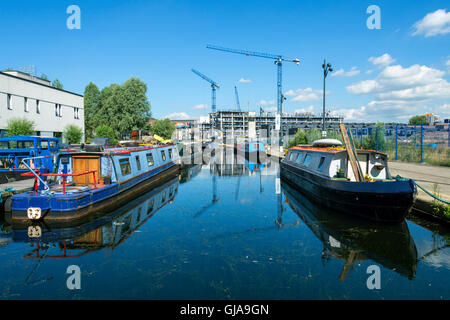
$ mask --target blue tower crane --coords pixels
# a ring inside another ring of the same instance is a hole
[[[236,85],[235,87],[235,91],[236,105],[237,111],[241,111],[238,92]]]
[[[234,53],[241,54],[248,56],[253,56],[265,58],[273,59],[275,64],[278,68],[277,69],[277,112],[280,116],[282,112],[282,104],[284,98],[282,94],[282,63],[283,61],[296,63],[298,65],[300,64],[300,60],[296,58],[294,59],[290,59],[279,55],[250,51],[245,50],[233,49],[212,45],[207,45],[207,49],[212,49],[222,51]]]
[[[216,88],[220,88],[218,84],[209,78],[198,71],[194,69],[191,69],[191,71],[199,76],[211,84],[212,92],[212,112],[215,113],[216,111]]]

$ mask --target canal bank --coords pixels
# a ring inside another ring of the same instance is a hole
[[[396,161],[390,161],[389,166],[391,174],[394,178],[398,175],[402,177],[414,179],[415,182],[428,191],[446,201],[450,201],[450,167],[438,166],[433,166],[426,164],[411,163]],[[434,207],[439,201],[436,200],[419,187],[416,203],[414,207],[415,212],[431,219],[435,219],[450,226],[450,219],[442,218],[432,214]]]

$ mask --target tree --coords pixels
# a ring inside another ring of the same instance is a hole
[[[91,115],[87,115],[88,121],[92,121],[92,124],[96,126],[101,125],[107,125],[113,129],[115,138],[120,138],[121,133],[128,132],[135,130],[149,130],[149,120],[151,116],[150,105],[146,97],[147,85],[138,78],[131,78],[121,85],[113,84],[107,87],[103,88],[98,96],[98,100],[95,113]]]
[[[55,88],[59,89],[63,89],[63,86],[61,82],[57,79],[56,79],[52,82],[52,86]]]
[[[79,144],[81,141],[83,134],[82,129],[79,127],[75,125],[69,125],[64,128],[63,136],[64,140],[68,142],[70,144]]]
[[[109,138],[110,142],[112,145],[116,145],[118,141],[117,140],[115,137],[114,130],[110,127],[106,125],[99,125],[95,130],[95,137]]]
[[[44,80],[48,80],[48,78],[46,74],[42,73],[40,77],[40,78]]]
[[[6,130],[7,130],[7,136],[26,135],[32,135],[34,132],[34,122],[26,119],[24,118],[13,118],[8,121]]]
[[[409,119],[409,125],[415,125],[426,124],[427,122],[426,116],[424,115],[417,115]]]
[[[97,116],[99,105],[100,92],[98,88],[94,83],[90,82],[86,87],[84,93],[84,113],[85,129],[85,133],[86,139],[91,139],[94,135],[94,128],[98,125],[98,121]]]
[[[307,144],[307,139],[306,134],[303,129],[298,129],[293,139],[289,140],[288,145],[289,148],[300,144]]]
[[[165,139],[171,139],[172,135],[176,128],[172,121],[167,118],[163,120],[155,120],[155,121],[151,127],[151,132]]]

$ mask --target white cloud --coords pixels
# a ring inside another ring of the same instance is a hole
[[[262,109],[266,112],[273,112],[277,111],[277,107],[276,106],[274,107],[270,107],[264,108]]]
[[[314,90],[311,88],[308,88],[304,89],[290,90],[284,93],[285,96],[290,96],[295,97],[290,100],[290,101],[295,102],[303,102],[308,101],[319,100],[320,99],[320,95],[322,95],[323,90]]]
[[[265,101],[267,100],[261,100],[259,103],[259,105],[264,106],[274,105],[275,104],[275,100]]]
[[[197,110],[207,109],[210,107],[206,104],[199,104],[194,106],[191,108]]]
[[[187,113],[183,112],[178,113],[174,112],[176,113],[172,113],[165,116],[164,118],[168,118],[172,120],[180,120],[191,119],[191,118]]]
[[[250,79],[246,79],[242,78],[238,81],[241,83],[250,83],[253,81]]]
[[[299,109],[297,109],[293,112],[297,114],[313,115],[314,113],[314,106],[312,105],[308,106],[310,107]]]
[[[360,69],[359,71],[355,65],[354,67],[352,67],[350,71],[346,72],[345,73],[344,69],[340,69],[332,73],[331,72],[331,76],[340,76],[351,77],[359,74],[360,73]]]
[[[385,67],[395,62],[395,58],[394,60],[389,54],[386,53],[379,57],[370,57],[368,60],[368,61],[373,63],[373,64],[378,66]]]
[[[444,35],[450,32],[450,12],[446,12],[446,9],[440,9],[433,12],[427,14],[423,19],[416,22],[413,27],[415,30],[412,35],[425,35],[425,37],[435,36],[440,35]]]
[[[365,72],[365,73],[369,75],[373,73],[373,70],[370,69]]]
[[[400,65],[387,66],[380,72],[376,78],[359,82],[351,85],[346,88],[348,92],[360,95],[371,95],[374,99],[365,105],[359,108],[338,110],[334,111],[344,115],[347,120],[371,119],[392,121],[397,120],[406,120],[413,115],[420,114],[427,112],[446,114],[448,104],[444,104],[438,107],[440,101],[450,98],[450,83],[443,77],[446,72],[423,65],[416,65],[408,67],[404,67]]]
[[[448,72],[450,72],[450,59],[446,61],[446,64]]]
[[[406,68],[399,65],[386,67],[374,80],[367,80],[348,86],[347,89],[350,93],[359,94],[372,94],[378,99],[411,99],[416,100],[434,98],[445,98],[450,97],[450,83],[441,77],[445,74],[445,72],[425,66],[416,65]]]

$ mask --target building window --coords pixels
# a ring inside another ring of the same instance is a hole
[[[8,110],[12,110],[12,109],[11,98],[12,100],[11,94],[7,94],[7,108]]]
[[[74,111],[74,119],[79,119],[79,108],[76,108],[75,106]]]
[[[25,112],[29,112],[28,99],[27,97],[24,97],[24,110]]]
[[[61,109],[61,105],[59,104],[55,104],[55,113],[56,117],[62,117]]]
[[[39,114],[40,114],[40,101],[38,100],[36,100],[36,113]]]

